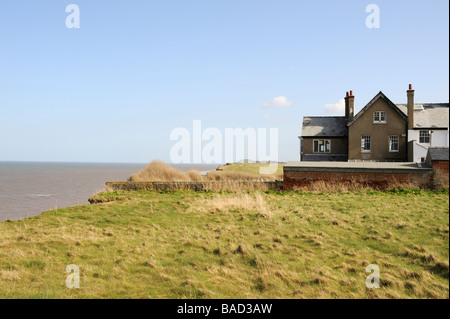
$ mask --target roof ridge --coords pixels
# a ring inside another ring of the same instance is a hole
[[[303,116],[303,118],[307,117],[312,118],[345,118],[345,116]]]
[[[404,112],[399,109],[397,105],[392,102],[381,90],[380,92],[375,95],[355,116],[348,122],[347,126],[349,126],[353,124],[356,120],[358,120],[361,115],[365,113],[368,108],[376,102],[374,101],[376,101],[381,98],[385,100],[385,102],[393,108],[401,116],[406,119],[408,117],[407,116]]]
[[[422,103],[414,103],[414,105],[444,105],[449,106],[450,103],[444,102],[438,103],[440,102],[427,103],[429,102],[424,102]],[[408,104],[406,103],[397,103],[394,105],[402,105],[406,106]]]

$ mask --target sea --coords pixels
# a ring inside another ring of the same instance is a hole
[[[89,204],[88,199],[93,194],[102,190],[106,181],[126,181],[133,174],[144,168],[148,164],[94,163],[66,163],[44,162],[0,162],[0,221],[22,219],[38,215],[42,212],[56,208],[62,208],[76,205]],[[184,171],[195,169],[204,173],[215,170],[218,165],[200,164],[175,164],[171,166]]]

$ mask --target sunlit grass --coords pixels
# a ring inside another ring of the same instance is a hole
[[[322,193],[294,192],[251,192],[247,193],[178,191],[172,192],[136,191],[99,194],[110,202],[48,211],[34,218],[0,223],[0,298],[449,298],[449,235],[448,194],[423,191],[409,193],[397,192]],[[81,272],[81,289],[65,288],[65,267],[70,264],[78,265]],[[365,267],[370,264],[378,264],[381,274],[381,289],[367,289]]]

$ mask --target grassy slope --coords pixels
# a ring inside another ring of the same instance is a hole
[[[218,168],[223,171],[231,171],[245,173],[251,174],[260,175],[259,171],[260,167],[268,167],[268,164],[245,163],[232,163],[234,164],[218,166],[220,167]],[[284,164],[280,164],[279,163],[277,172],[273,175],[283,175],[283,168]]]
[[[448,194],[423,193],[418,195],[372,194],[315,194],[301,193],[237,195],[231,194],[182,192],[162,193],[142,191],[103,195],[129,199],[94,205],[86,205],[49,211],[37,217],[0,223],[0,298],[87,298],[91,297],[134,298],[320,298],[328,297],[352,298],[449,297],[449,235]],[[366,264],[378,263],[381,273],[382,289],[365,289]],[[65,269],[67,264],[78,264],[81,272],[81,288],[69,290],[65,286]],[[268,210],[264,218],[259,210]]]

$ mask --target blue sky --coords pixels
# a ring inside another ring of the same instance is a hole
[[[325,105],[338,103],[349,90],[354,90],[356,109],[360,109],[381,90],[395,103],[405,103],[407,85],[412,83],[416,91],[416,102],[449,102],[449,30],[448,1],[333,1],[263,0],[103,1],[81,0],[27,1],[1,1],[0,11],[0,161],[148,162],[153,159],[170,160],[170,150],[175,142],[169,140],[170,132],[177,127],[192,128],[193,120],[201,120],[204,128],[279,128],[279,160],[298,160],[301,120],[304,115],[328,115],[331,108]],[[67,29],[65,7],[72,2],[80,7],[80,29]],[[364,23],[368,14],[364,9],[372,2],[380,7],[380,29],[368,29]],[[286,97],[289,107],[269,108],[262,105],[279,96]]]

